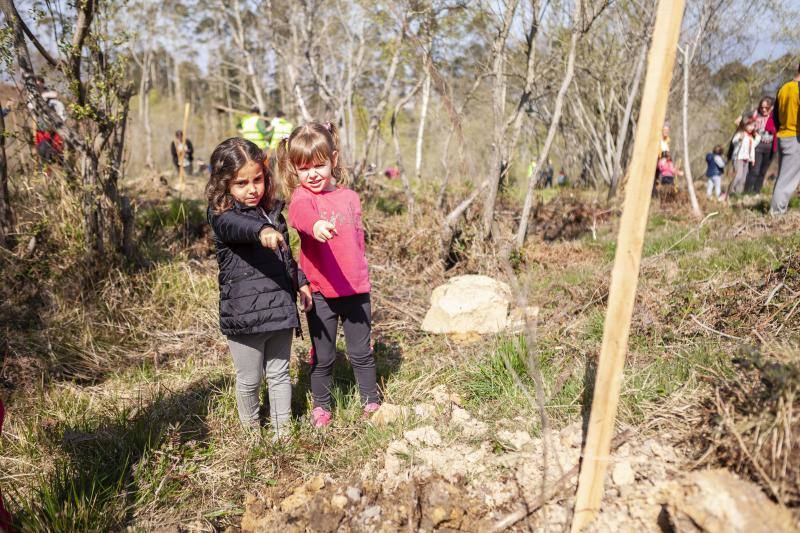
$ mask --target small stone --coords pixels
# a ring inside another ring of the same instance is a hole
[[[413,411],[416,416],[423,419],[427,418],[431,418],[435,416],[436,410],[434,406],[430,404],[426,403],[421,403],[414,406]]]
[[[431,426],[423,426],[418,428],[404,432],[404,436],[408,442],[414,446],[419,447],[423,445],[430,446],[437,446],[441,444],[441,437],[437,431]]]
[[[363,511],[362,515],[366,521],[367,520],[377,518],[381,513],[381,508],[377,504],[372,506],[368,507]]]
[[[346,506],[348,502],[348,498],[342,495],[338,494],[331,497],[331,505],[337,508],[342,509]]]
[[[563,428],[560,432],[559,439],[562,445],[573,448],[577,448],[581,446],[583,437],[582,432],[582,427],[580,422],[575,422]]]
[[[355,503],[359,501],[362,496],[362,492],[360,488],[353,486],[348,486],[345,492],[346,495],[349,500]]]
[[[288,513],[306,504],[310,498],[309,494],[301,487],[292,494],[285,498],[280,504],[281,512]]]
[[[443,522],[449,518],[450,514],[441,506],[437,506],[431,511],[429,516],[433,526],[435,527]]]
[[[321,475],[317,475],[308,481],[306,484],[307,489],[312,492],[316,492],[320,490],[325,487],[325,478]]]
[[[497,438],[504,444],[511,447],[514,451],[522,451],[523,448],[533,443],[532,439],[528,433],[520,430],[515,431],[501,430],[497,434]]]
[[[391,441],[387,448],[384,459],[384,469],[388,477],[395,477],[400,474],[405,463],[405,459],[410,453],[407,442],[402,440]]]
[[[402,419],[407,418],[409,411],[408,407],[387,403],[383,403],[380,408],[371,416],[370,421],[377,426],[388,426]]]
[[[468,411],[462,408],[457,406],[453,406],[451,413],[451,418],[454,423],[461,424],[470,421],[473,417]]]
[[[615,463],[612,472],[612,480],[614,484],[620,487],[634,483],[635,479],[635,474],[631,465],[630,461],[625,460]]]
[[[444,405],[450,403],[450,394],[445,386],[440,384],[430,390],[430,394],[436,404]]]

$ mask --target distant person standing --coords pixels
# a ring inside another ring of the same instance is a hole
[[[784,84],[778,91],[773,112],[773,118],[777,131],[778,150],[780,159],[780,168],[773,193],[770,212],[774,215],[786,214],[790,200],[800,184],[800,131],[798,127],[800,111],[800,64],[796,73],[792,80]]]
[[[536,169],[537,164],[536,159],[536,157],[532,157],[528,166],[527,172],[527,176],[529,180],[533,179]],[[534,186],[536,185],[535,183]]]
[[[769,97],[761,98],[759,105],[753,116],[756,122],[756,131],[760,138],[760,142],[755,148],[755,160],[753,165],[750,169],[746,179],[744,191],[746,193],[759,194],[762,189],[766,172],[772,160],[773,154],[775,150],[775,138],[776,128],[772,117],[773,99]]]
[[[39,157],[42,170],[45,170],[48,164],[61,161],[63,152],[63,140],[55,129],[53,129],[49,119],[45,117],[37,117],[34,135],[34,146]],[[61,121],[63,123],[66,119],[66,112],[64,104],[58,98],[58,93],[46,87],[44,78],[37,76],[35,80],[38,91],[49,107]],[[32,103],[28,107],[32,109]]]
[[[705,174],[707,179],[707,198],[710,199],[713,191],[715,198],[719,201],[721,194],[721,184],[722,176],[725,165],[725,161],[723,157],[723,147],[717,144],[712,151],[706,155],[707,170]]]
[[[183,161],[184,170],[187,175],[192,175],[193,165],[193,146],[191,142],[188,138],[184,140],[184,138],[182,130],[176,130],[175,135],[170,147],[172,159],[176,172],[180,172],[181,157],[183,158],[182,163]]]
[[[240,120],[238,130],[241,137],[254,143],[260,150],[265,150],[268,144],[267,140],[270,129],[262,116],[259,106],[254,106],[250,108],[250,113],[246,115]]]
[[[275,150],[282,139],[288,138],[294,129],[294,125],[286,119],[283,111],[278,110],[275,117],[271,122],[268,128],[269,134],[271,135],[269,143],[269,150]]]
[[[682,176],[684,172],[678,170],[672,159],[670,152],[664,152],[658,162],[657,167],[660,178],[660,185],[674,188],[676,176]]]
[[[561,168],[557,177],[557,181],[556,182],[559,187],[566,187],[569,185],[569,181],[564,169],[562,168]]]
[[[549,159],[548,159],[545,167],[543,172],[545,181],[544,186],[545,188],[553,186],[553,174],[554,170]]]
[[[657,156],[657,161],[652,192],[652,196],[655,197],[656,195],[661,176],[659,163],[664,156],[670,152],[670,127],[668,123],[665,123],[662,128],[662,134],[659,143],[659,150]]]
[[[760,142],[760,137],[756,131],[756,122],[754,118],[748,117],[741,121],[731,141],[732,150],[730,152],[735,173],[734,178],[728,186],[725,196],[726,199],[732,194],[741,194],[744,189],[745,182],[751,167],[755,161],[755,148]]]

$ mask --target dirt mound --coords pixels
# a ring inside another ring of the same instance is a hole
[[[401,408],[404,416],[392,417],[381,424],[410,422],[400,439],[390,442],[383,454],[363,466],[360,474],[339,480],[319,475],[288,494],[249,496],[241,526],[244,531],[284,530],[289,531],[350,531],[441,530],[486,531],[495,527],[560,529],[570,523],[582,434],[579,422],[547,434],[546,439],[523,430],[531,421],[503,419],[490,425],[459,405],[459,398],[440,386],[430,392],[431,402]],[[681,461],[673,446],[641,436],[621,445],[613,454],[603,508],[594,526],[597,531],[625,530],[660,531],[659,516],[668,499],[665,488],[679,473]]]
[[[388,494],[380,485],[373,482],[354,479],[341,483],[332,483],[319,476],[295,490],[292,494],[270,509],[270,503],[251,496],[246,502],[246,510],[241,523],[242,531],[281,531],[294,532],[317,531],[372,531],[425,530],[442,529],[474,531],[485,530],[487,525],[482,521],[483,509],[479,502],[464,496],[463,484],[449,482],[439,477],[422,480],[416,479],[404,481]]]

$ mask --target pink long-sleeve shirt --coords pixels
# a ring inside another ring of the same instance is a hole
[[[349,189],[340,188],[315,194],[299,186],[293,193],[289,209],[289,224],[299,232],[301,243],[301,248],[299,260],[301,268],[308,279],[313,292],[319,292],[327,298],[333,298],[368,293],[371,289],[366,258],[361,206],[358,194]],[[322,219],[335,224],[336,232],[333,238],[324,243],[316,240],[313,235],[313,224]]]

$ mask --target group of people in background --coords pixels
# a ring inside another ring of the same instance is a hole
[[[252,142],[262,150],[275,150],[282,139],[286,138],[292,133],[294,126],[291,122],[287,120],[283,111],[277,110],[274,117],[267,123],[258,106],[253,106],[248,114],[241,118],[238,126],[238,130],[241,137]]]
[[[773,191],[770,209],[771,213],[778,215],[786,212],[790,201],[800,184],[800,132],[798,125],[800,110],[800,64],[794,78],[781,86],[775,98],[763,97],[754,111],[743,114],[737,121],[737,128],[729,143],[726,156],[733,170],[733,177],[724,193],[721,185],[726,165],[723,146],[717,145],[706,156],[707,197],[724,201],[733,195],[746,194],[761,194],[767,172],[775,154],[779,154],[779,168]]]
[[[542,188],[552,188],[553,186],[554,169],[549,158],[548,158],[544,167],[541,172]],[[563,167],[561,167],[556,178],[556,185],[559,187],[569,187],[569,180]],[[532,178],[536,169],[537,162],[535,157],[533,158],[528,167],[528,179]]]
[[[274,118],[268,122],[261,113],[259,107],[253,106],[248,114],[244,115],[237,124],[237,131],[241,137],[252,142],[261,150],[275,150],[279,142],[290,135],[294,128],[293,124],[286,119],[284,113],[278,109]],[[173,139],[170,144],[170,151],[174,169],[178,174],[183,166],[185,175],[192,175],[194,171],[194,148],[190,138],[184,138],[183,130],[176,130]],[[202,161],[198,161],[198,171],[205,172],[211,170]]]

